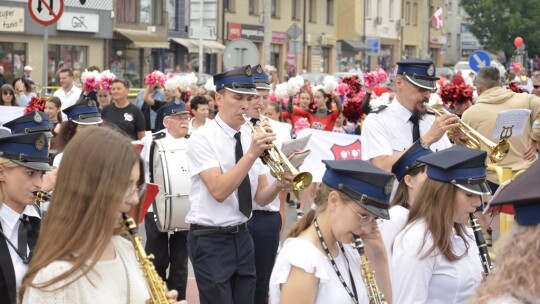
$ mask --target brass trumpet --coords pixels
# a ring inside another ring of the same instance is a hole
[[[463,141],[454,136],[454,129],[447,130],[447,135],[451,138],[454,143],[463,145],[469,148],[480,150],[483,143],[489,150],[489,159],[494,163],[498,163],[504,159],[509,152],[510,146],[505,137],[501,137],[500,143],[496,144],[488,139],[468,125],[459,120],[460,127],[459,128],[464,135],[469,139]],[[433,112],[436,116],[440,116],[450,113],[441,105],[426,105],[427,109]]]
[[[269,167],[271,175],[281,182],[285,182],[285,168],[287,168],[291,173],[293,177],[290,186],[293,191],[299,191],[308,187],[312,181],[312,175],[308,172],[300,172],[292,165],[288,159],[278,147],[274,140],[273,142],[274,148],[264,151],[260,157],[263,162]],[[250,119],[247,115],[243,114],[244,119],[250,127],[253,133],[267,133],[263,127],[259,125],[253,125],[249,123]],[[268,121],[267,117],[261,114],[259,109],[260,121]]]

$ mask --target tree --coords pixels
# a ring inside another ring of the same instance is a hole
[[[529,56],[540,55],[540,26],[537,24],[540,19],[540,0],[461,0],[461,6],[469,16],[467,26],[471,33],[475,35],[485,49],[491,52],[503,51],[508,59],[515,54],[516,49],[513,42],[516,36],[522,37],[526,46]]]

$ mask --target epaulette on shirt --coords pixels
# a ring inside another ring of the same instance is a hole
[[[382,111],[387,108],[387,105],[383,105],[379,106],[376,110],[373,110],[369,113],[378,113]]]
[[[157,132],[153,134],[152,135],[153,140],[156,140],[161,139],[166,137],[166,136],[165,132]]]

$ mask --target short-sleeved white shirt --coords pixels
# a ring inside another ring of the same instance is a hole
[[[365,120],[362,131],[362,160],[370,160],[378,156],[391,155],[408,149],[413,143],[412,131],[413,123],[409,121],[412,112],[407,109],[395,99],[388,107],[376,113],[370,113]],[[435,115],[428,113],[419,121],[420,132],[420,136],[426,134],[434,123]],[[441,139],[430,146],[433,151],[438,151],[452,146],[445,133]]]
[[[424,220],[419,220],[406,226],[402,232],[398,234],[394,242],[393,248],[392,263],[390,269],[394,303],[422,304],[426,303],[443,304],[447,303],[462,304],[470,303],[470,300],[474,295],[482,280],[482,268],[478,248],[475,242],[472,229],[468,227],[465,232],[469,235],[466,239],[468,251],[465,243],[455,232],[450,235],[454,253],[458,255],[466,254],[459,260],[450,263],[437,249],[427,257],[420,259],[433,245],[433,238],[429,232],[424,246],[420,247],[424,241],[424,234],[427,228]]]
[[[290,133],[284,124],[270,119],[269,122],[271,128],[274,134],[276,134],[276,138],[275,143],[279,149],[283,143],[291,140]],[[253,210],[263,210],[268,211],[279,212],[280,205],[279,196],[277,196],[272,202],[265,206],[259,206],[254,200],[253,205]],[[269,184],[274,183],[276,179],[271,174],[269,170],[267,174],[267,179]]]
[[[234,136],[237,132],[225,123],[218,114],[215,119],[198,129],[188,140],[187,156],[192,185],[190,195],[191,208],[186,217],[187,223],[209,226],[228,226],[241,224],[249,220],[239,211],[238,200],[238,192],[235,191],[221,203],[215,200],[200,177],[200,173],[208,169],[219,167],[224,174],[236,165],[235,154],[236,140]],[[248,173],[251,186],[252,198],[256,194],[259,176],[268,172],[266,167],[258,158]],[[244,153],[248,151],[251,141],[251,130],[244,125],[241,129],[241,140]]]
[[[82,92],[82,90],[74,85],[73,85],[70,91],[66,92],[62,87],[54,92],[53,95],[60,98],[62,105],[61,104],[61,109],[63,110],[70,106],[74,105],[79,99]]]

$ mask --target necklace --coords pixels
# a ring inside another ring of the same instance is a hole
[[[358,304],[358,297],[353,277],[349,268],[349,275],[352,286],[353,287],[354,293],[350,289],[344,279],[336,263],[329,250],[329,248],[324,240],[322,233],[318,224],[317,219],[314,219],[314,226],[318,236],[320,242],[326,254],[332,265],[334,270],[340,281],[349,295],[352,299],[355,304]],[[344,249],[341,243],[338,242],[341,251],[342,251],[346,261],[348,262]]]
[[[127,295],[126,303],[129,304],[131,303],[130,298],[131,298],[130,279],[130,278],[127,266],[122,255],[118,252],[117,251],[118,256],[119,256],[123,266],[126,277],[127,287],[126,285]]]

